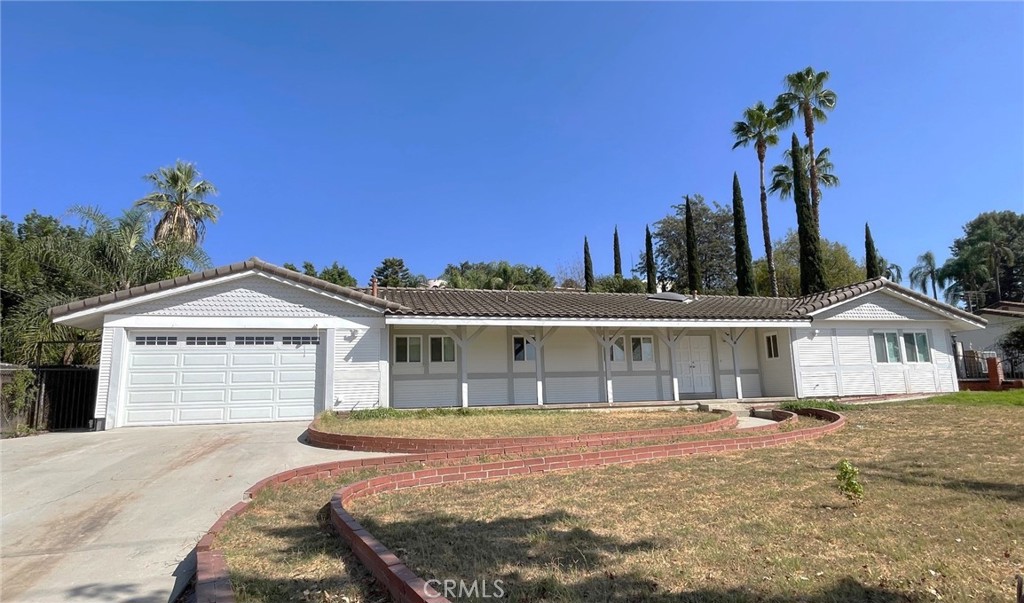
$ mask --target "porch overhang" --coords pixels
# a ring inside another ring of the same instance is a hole
[[[597,319],[563,318],[495,317],[477,317],[398,315],[385,315],[385,324],[400,326],[451,326],[576,327],[621,328],[782,328],[804,327],[812,323],[810,318],[798,320],[743,320],[729,319],[707,320],[651,319]]]

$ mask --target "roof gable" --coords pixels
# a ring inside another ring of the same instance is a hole
[[[949,316],[919,304],[915,304],[900,298],[883,289],[836,306],[827,308],[816,315],[816,319],[874,321],[872,320],[891,321],[924,320],[948,320]]]

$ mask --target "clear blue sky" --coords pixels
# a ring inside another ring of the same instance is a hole
[[[194,161],[221,190],[222,220],[209,231],[206,247],[217,265],[256,255],[274,263],[341,260],[363,284],[382,257],[402,256],[413,271],[435,277],[449,261],[506,259],[549,267],[580,257],[583,236],[589,235],[597,272],[611,272],[611,229],[618,224],[627,261],[642,249],[644,225],[664,216],[685,192],[728,203],[734,169],[743,183],[752,242],[759,241],[756,158],[753,149],[731,150],[730,126],[753,101],[775,99],[785,74],[808,65],[829,70],[840,101],[828,122],[818,128],[817,145],[831,147],[842,187],[823,194],[822,234],[863,255],[863,223],[869,220],[881,253],[909,269],[918,253],[931,249],[943,260],[962,224],[983,210],[1024,209],[1024,7],[1021,3],[609,4],[101,3],[2,3],[2,212],[17,220],[31,209],[61,215],[70,204],[95,204],[117,213],[148,191],[140,176],[179,158]],[[792,203],[770,199],[771,224],[776,238],[796,224]],[[782,148],[770,150],[769,165],[778,161]]]

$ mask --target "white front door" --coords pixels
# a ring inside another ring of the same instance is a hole
[[[316,331],[267,332],[263,331],[131,331],[129,335],[126,374],[127,383],[121,425],[156,425],[291,420],[308,420],[314,417],[318,367],[322,366],[320,338]]]
[[[683,336],[678,343],[678,358],[676,370],[679,377],[680,394],[695,394],[714,393],[711,359],[712,359],[710,336]]]

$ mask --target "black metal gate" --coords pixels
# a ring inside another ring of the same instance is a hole
[[[33,369],[37,377],[37,400],[32,423],[34,427],[52,430],[91,429],[96,399],[99,370],[96,366],[40,366]]]

